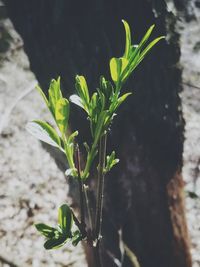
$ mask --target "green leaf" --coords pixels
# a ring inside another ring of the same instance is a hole
[[[160,37],[159,37],[155,39],[144,49],[140,55],[139,62],[139,64],[144,57],[153,47],[154,46],[160,41],[160,40],[165,38],[166,37],[162,36]]]
[[[73,246],[77,246],[80,241],[82,240],[82,236],[80,231],[78,230],[73,233],[72,242]]]
[[[115,108],[117,108],[126,100],[128,96],[132,94],[133,93],[127,93],[118,98],[117,103],[117,107]]]
[[[68,143],[70,143],[74,142],[74,139],[77,135],[78,137],[78,131],[76,131],[72,133],[68,138]]]
[[[89,93],[87,85],[87,83],[84,76],[81,76],[77,75],[76,78],[76,83],[75,85],[78,93],[82,100],[84,100],[84,102],[88,105],[90,100]]]
[[[105,172],[106,172],[110,171],[113,167],[114,166],[119,162],[119,159],[116,159],[115,156],[115,151],[113,151],[109,157],[109,154],[106,158],[106,167]]]
[[[147,31],[141,41],[138,46],[138,50],[139,48],[141,50],[144,46],[148,40],[155,26],[154,23]]]
[[[77,169],[75,168],[70,168],[66,170],[65,173],[66,176],[70,176],[75,177],[77,173]]]
[[[62,98],[62,93],[60,87],[60,78],[59,76],[57,80],[53,79],[50,84],[49,91],[48,89],[49,95],[49,102],[50,108],[54,116],[55,113],[56,105],[59,99]]]
[[[140,52],[138,52],[135,56],[133,60],[128,63],[127,67],[123,72],[121,76],[121,80],[124,82],[126,81],[133,71],[138,65],[139,64]]]
[[[108,113],[107,111],[102,111],[99,116],[98,119],[96,127],[94,136],[95,138],[94,143],[97,143],[99,139],[103,133],[103,128],[105,121],[106,117]]]
[[[48,238],[52,238],[55,237],[55,236],[58,231],[57,229],[42,223],[38,223],[36,224],[35,225],[36,229],[43,235]]]
[[[100,107],[100,111],[103,111],[105,107],[106,101],[105,96],[102,92],[101,90],[97,89],[99,98]]]
[[[63,98],[62,98],[58,100],[56,104],[55,116],[58,127],[59,128],[61,133],[64,134],[66,134],[67,126],[68,128],[69,112],[69,101],[67,99]]]
[[[90,152],[90,148],[88,144],[86,143],[88,142],[84,142],[83,144],[88,154]]]
[[[141,267],[138,260],[136,256],[133,252],[133,251],[130,250],[126,244],[122,241],[123,243],[124,249],[127,255],[130,260],[131,264],[132,262],[133,267]]]
[[[84,103],[83,105],[82,100],[78,95],[74,94],[75,95],[71,95],[69,99],[71,102],[84,109],[85,111]]]
[[[103,76],[100,76],[100,88],[101,92],[105,95],[106,99],[106,102],[111,99],[114,92],[113,86],[112,86],[111,82],[106,80]]]
[[[97,93],[95,93],[97,92],[93,93],[93,95],[92,95],[89,107],[89,116],[94,119],[95,114],[96,116],[97,104]]]
[[[112,58],[110,61],[110,71],[112,79],[116,84],[120,79],[120,76],[121,74],[125,69],[128,64],[128,60],[127,59],[122,57],[123,58]]]
[[[67,242],[68,238],[72,237],[71,233],[71,229],[73,221],[72,217],[72,213],[68,205],[64,204],[59,208],[58,215],[58,222],[59,224],[58,229],[49,226],[44,224],[36,224],[36,229],[46,237],[49,239],[44,243],[44,245],[45,249],[49,250],[50,249],[56,249],[62,246]]]
[[[131,45],[130,52],[131,54],[135,52],[135,51],[138,47],[138,45],[136,43],[135,45]]]
[[[61,145],[61,143],[60,138],[55,130],[51,125],[46,122],[35,120],[36,121],[29,122],[26,126],[26,130],[33,135],[33,136],[42,141],[56,147],[60,147]]]
[[[47,240],[44,244],[44,248],[47,250],[53,249],[57,249],[61,247],[67,242],[68,236],[67,236],[63,234],[61,234],[58,238],[54,238]]]
[[[142,52],[138,53],[134,60],[128,69],[128,75],[124,74],[124,73],[122,74],[123,80],[126,80],[134,70],[142,61],[146,55],[150,52],[154,45],[156,45],[156,43],[157,43],[162,39],[166,37],[162,36],[160,37],[159,37],[152,41]]]
[[[133,61],[138,54],[140,54],[144,46],[148,40],[155,26],[156,25],[152,25],[147,31],[140,42],[137,46],[136,49],[133,49],[132,47],[131,52],[132,51],[130,55],[129,60],[130,64],[134,63],[133,62]],[[131,46],[133,47],[135,46]]]
[[[59,209],[58,214],[58,222],[62,230],[62,232],[67,234],[68,236],[71,231],[72,223],[73,220],[72,219],[72,214],[71,210],[67,204],[63,204]]]
[[[128,59],[129,53],[130,53],[131,45],[131,34],[129,24],[124,20],[122,20],[122,21],[124,25],[126,35],[126,39],[125,50],[124,57]]]
[[[37,85],[36,88],[37,90],[44,100],[48,108],[49,108],[49,103],[46,96],[43,91],[39,85]]]

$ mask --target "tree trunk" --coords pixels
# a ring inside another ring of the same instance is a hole
[[[121,109],[114,122],[109,138],[109,151],[116,148],[117,154],[121,160],[119,164],[106,179],[106,193],[104,209],[104,223],[103,227],[104,241],[104,266],[116,266],[108,255],[106,250],[119,257],[120,253],[118,247],[119,238],[117,230],[121,229],[124,242],[136,255],[142,267],[192,267],[185,216],[183,192],[183,183],[181,174],[183,143],[183,132],[184,122],[182,116],[180,99],[178,94],[181,90],[181,71],[178,67],[180,53],[179,44],[179,36],[175,31],[176,21],[172,14],[167,12],[165,0],[112,0],[108,1],[98,0],[72,1],[56,0],[18,0],[5,0],[8,12],[16,28],[23,38],[25,50],[29,56],[31,67],[42,86],[46,88],[51,78],[61,75],[63,88],[68,96],[74,89],[74,74],[81,74],[86,75],[90,88],[97,87],[99,74],[104,74],[109,77],[108,66],[109,58],[122,54],[124,43],[124,35],[121,19],[126,19],[132,27],[135,44],[139,41],[147,28],[152,24],[156,23],[155,36],[166,34],[168,39],[159,44],[137,70],[125,87],[134,94]],[[80,135],[88,136],[88,129],[76,109],[72,126],[79,127]],[[126,257],[123,266],[132,266]]]

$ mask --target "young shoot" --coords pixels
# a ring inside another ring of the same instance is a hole
[[[108,131],[120,105],[131,95],[131,92],[123,93],[122,88],[124,84],[136,68],[151,50],[153,46],[163,38],[163,36],[157,38],[147,44],[153,30],[154,25],[150,27],[138,45],[132,44],[131,31],[128,23],[122,19],[125,31],[125,50],[122,57],[118,58],[114,57],[109,61],[111,80],[101,76],[99,80],[99,85],[95,92],[91,94],[85,77],[81,75],[76,75],[75,80],[75,85],[76,93],[70,96],[69,100],[63,96],[60,85],[60,77],[56,80],[53,79],[50,84],[47,97],[39,85],[37,88],[50,112],[55,123],[56,127],[44,121],[36,120],[28,123],[27,130],[40,140],[60,149],[65,155],[68,168],[65,174],[71,176],[77,179],[79,185],[80,203],[80,219],[76,217],[72,209],[66,204],[61,205],[58,211],[58,225],[54,227],[41,223],[35,224],[37,230],[44,236],[46,240],[44,244],[45,249],[53,249],[61,247],[67,242],[71,242],[76,246],[81,240],[85,240],[92,247],[94,252],[95,266],[102,266],[99,251],[99,243],[101,239],[102,212],[103,206],[104,177],[119,161],[115,155],[115,150],[108,155],[106,147]],[[82,147],[77,142],[76,138],[78,131],[71,132],[69,128],[70,102],[78,106],[87,114],[92,141],[89,145],[84,143],[86,153],[85,166],[81,169],[79,147]],[[97,157],[99,158],[96,168],[98,175],[96,201],[96,210],[94,219],[90,211],[87,194],[87,179],[91,178],[91,169],[96,162]],[[90,219],[90,225],[87,225],[85,218],[86,213]]]

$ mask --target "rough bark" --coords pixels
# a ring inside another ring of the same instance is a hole
[[[188,22],[194,19],[196,19],[195,12],[194,13],[195,5],[199,6],[198,5],[198,1],[192,0],[189,1],[185,0],[175,0],[173,1],[175,5],[175,6],[179,13],[179,16],[184,17],[186,20]]]
[[[172,14],[167,12],[164,1],[133,0],[112,0],[108,1],[98,0],[75,1],[31,0],[6,0],[5,2],[10,16],[16,28],[24,40],[24,46],[30,60],[31,67],[42,86],[46,87],[51,78],[60,75],[67,95],[72,92],[75,74],[80,73],[87,76],[90,88],[95,88],[99,74],[104,74],[109,78],[108,67],[108,61],[111,56],[120,55],[123,49],[123,45],[121,41],[124,37],[120,21],[123,17],[128,20],[132,28],[136,44],[150,24],[156,23],[155,35],[167,34],[167,41],[160,43],[152,53],[138,69],[125,88],[133,91],[133,95],[121,110],[119,115],[115,120],[109,139],[110,145],[109,150],[116,147],[117,154],[122,161],[106,180],[106,190],[104,230],[104,244],[107,250],[119,257],[118,240],[118,230],[122,229],[123,240],[137,256],[142,267],[191,267],[187,229],[184,212],[183,189],[181,173],[183,142],[183,121],[179,96],[181,77],[181,71],[178,67],[180,53],[178,40],[179,36],[174,29],[176,21]],[[75,109],[75,125],[79,125],[80,134],[88,135],[88,131],[79,113]],[[104,255],[105,266],[115,266],[108,256]],[[129,261],[126,257],[123,266],[131,266]]]

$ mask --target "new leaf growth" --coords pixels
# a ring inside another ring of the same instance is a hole
[[[78,179],[80,191],[81,223],[67,204],[63,204],[59,209],[58,214],[58,224],[55,228],[42,223],[35,224],[36,228],[46,239],[44,246],[47,249],[59,248],[64,245],[70,239],[73,245],[77,245],[81,240],[85,239],[92,244],[96,244],[100,241],[102,216],[104,177],[119,161],[115,156],[115,150],[108,156],[106,150],[106,136],[113,120],[119,107],[127,98],[132,92],[121,93],[121,88],[136,68],[150,51],[154,45],[164,37],[159,37],[147,44],[153,30],[154,25],[149,28],[139,44],[135,45],[132,42],[130,27],[126,21],[122,20],[124,26],[126,39],[125,44],[125,50],[122,57],[117,58],[113,57],[110,61],[110,72],[112,81],[107,80],[105,77],[101,76],[99,82],[99,86],[92,95],[89,92],[87,82],[84,76],[76,75],[75,82],[76,94],[73,94],[69,99],[73,103],[80,107],[87,114],[92,140],[91,144],[84,143],[87,155],[85,162],[85,166],[81,169],[79,160],[75,154],[79,155],[78,146],[76,139],[79,131],[70,132],[69,127],[70,105],[69,100],[63,97],[60,84],[60,78],[51,81],[48,92],[48,98],[38,85],[37,89],[43,98],[46,105],[52,115],[56,128],[47,122],[36,120],[28,123],[27,130],[40,140],[58,148],[65,154],[69,168],[66,172],[66,174]],[[90,176],[91,168],[96,161],[93,160],[98,156],[100,161],[96,167],[98,171],[98,182],[96,214],[96,218],[91,218],[90,209],[88,203],[86,181]],[[90,226],[86,225],[84,216],[85,212],[84,209],[86,209],[91,221]],[[86,232],[89,228],[90,232]],[[93,233],[92,238],[90,233]],[[87,203],[86,207],[84,203]]]

